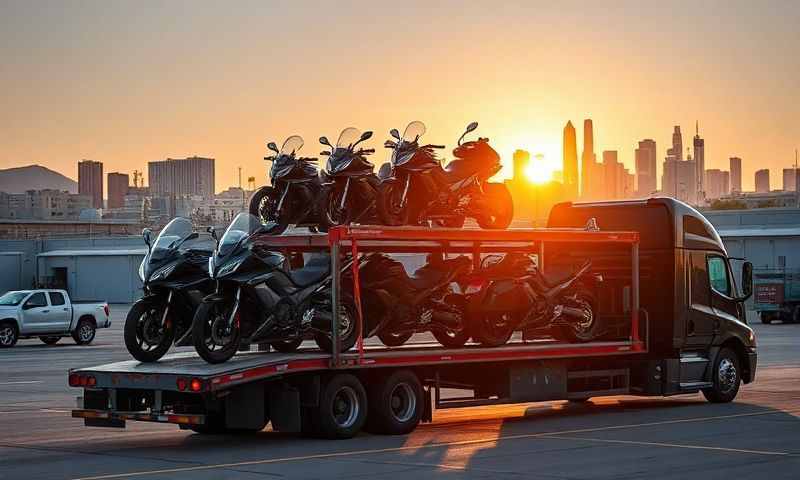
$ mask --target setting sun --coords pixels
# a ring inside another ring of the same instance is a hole
[[[556,168],[555,166],[546,161],[542,155],[536,155],[530,162],[525,169],[525,175],[529,181],[535,184],[542,184],[552,181]]]

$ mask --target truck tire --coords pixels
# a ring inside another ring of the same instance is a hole
[[[400,435],[407,434],[414,430],[420,421],[422,416],[424,405],[423,388],[416,374],[409,370],[398,370],[375,384],[370,385],[368,396],[369,412],[366,426],[366,430],[372,433],[391,435]]]
[[[770,313],[766,312],[760,312],[760,320],[762,324],[771,324],[772,320],[772,317]]]
[[[49,345],[55,345],[59,341],[61,337],[57,336],[40,336],[39,338],[44,344]]]
[[[367,395],[363,386],[356,376],[350,374],[335,374],[323,386],[320,393],[319,404],[316,409],[311,412],[313,416],[311,423],[317,434],[325,438],[336,439],[344,439],[351,438],[359,432],[366,421],[368,405]]]
[[[702,390],[703,394],[708,401],[714,403],[727,403],[732,401],[737,395],[741,382],[741,372],[739,359],[735,352],[729,348],[722,348],[717,355],[712,373],[712,379],[713,386]]]
[[[76,328],[72,333],[72,337],[76,344],[81,345],[86,345],[92,342],[96,334],[96,328],[94,320],[87,318],[80,319]]]
[[[0,322],[0,348],[10,348],[14,346],[18,341],[19,333],[18,329],[15,323],[11,322]]]

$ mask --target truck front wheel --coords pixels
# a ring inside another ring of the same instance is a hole
[[[380,434],[397,435],[407,434],[414,430],[421,419],[424,403],[424,398],[422,386],[417,376],[410,370],[400,370],[393,373],[384,379],[370,386],[369,395],[369,412],[366,429],[371,432]]]
[[[738,357],[734,351],[728,348],[722,348],[718,353],[712,373],[712,379],[713,386],[702,390],[703,394],[708,401],[714,403],[727,403],[732,401],[736,397],[741,383],[740,368],[740,362]]]

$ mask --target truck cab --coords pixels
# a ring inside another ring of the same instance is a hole
[[[716,382],[733,382],[737,377],[747,384],[754,379],[756,367],[756,344],[754,332],[747,324],[744,301],[752,294],[752,266],[748,261],[742,264],[740,279],[734,279],[732,262],[742,260],[730,258],[716,230],[698,211],[686,204],[671,198],[651,198],[646,200],[564,203],[553,206],[547,227],[584,227],[592,218],[601,230],[634,230],[640,233],[640,304],[647,322],[642,328],[648,333],[649,363],[640,375],[642,388],[654,394],[665,395],[703,391],[708,396]],[[601,251],[590,245],[563,245],[556,251],[548,250],[544,257],[547,268],[563,268],[571,259],[587,255],[597,259],[596,266],[607,280],[601,306],[611,319],[631,308],[626,300],[629,290],[630,271],[618,260],[626,253],[603,247]],[[617,327],[612,321],[608,328],[612,331]]]

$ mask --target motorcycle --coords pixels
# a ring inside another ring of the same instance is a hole
[[[487,138],[461,143],[465,136],[477,128],[477,122],[471,122],[458,140],[458,145],[452,152],[456,158],[444,168],[433,150],[446,148],[442,145],[420,145],[420,138],[427,130],[422,122],[415,121],[408,124],[402,136],[394,128],[389,133],[395,140],[387,140],[383,146],[393,149],[388,167],[382,167],[382,175],[387,176],[381,184],[377,205],[379,215],[383,223],[389,225],[423,224],[433,222],[441,226],[456,228],[462,227],[466,217],[475,218],[480,227],[486,229],[503,229],[508,227],[513,217],[513,201],[505,184],[488,182],[502,167],[498,153],[490,146]]]
[[[361,297],[365,322],[365,338],[376,334],[386,346],[399,346],[406,342],[414,333],[431,332],[439,343],[450,348],[462,347],[471,338],[465,323],[467,299],[460,291],[458,280],[471,270],[471,260],[464,256],[451,259],[443,259],[435,254],[429,255],[428,262],[409,276],[400,262],[382,253],[366,254],[359,268],[359,277],[361,281]]]
[[[148,251],[139,268],[139,276],[143,283],[144,296],[131,306],[124,325],[124,338],[127,349],[134,358],[142,362],[153,362],[164,356],[173,343],[177,346],[191,344],[191,318],[204,297],[214,289],[206,271],[211,251],[197,248],[183,248],[186,242],[196,239],[199,235],[193,231],[191,220],[179,217],[174,219],[163,228],[153,243],[150,229],[143,230],[144,240],[148,247]]]
[[[263,159],[272,162],[269,175],[271,185],[259,188],[251,197],[248,211],[266,224],[274,224],[273,233],[280,234],[291,224],[309,227],[312,231],[316,231],[318,220],[315,204],[321,185],[317,167],[318,158],[298,157],[297,153],[303,145],[303,140],[299,135],[289,136],[279,150],[274,142],[268,143],[268,148],[276,154]]]
[[[556,281],[548,280],[536,266],[536,262],[528,255],[520,253],[508,253],[500,258],[493,256],[486,257],[482,262],[481,268],[469,281],[465,290],[468,297],[470,329],[474,340],[485,346],[499,346],[508,342],[514,331],[521,330],[526,340],[542,334],[573,343],[592,341],[603,334],[603,324],[597,313],[596,289],[603,280],[601,275],[591,273],[591,261],[587,260],[574,272],[566,278]]]
[[[380,181],[374,173],[374,165],[366,159],[366,155],[374,153],[375,149],[356,149],[356,145],[372,137],[372,131],[367,131],[360,135],[357,129],[351,127],[343,130],[334,148],[325,136],[319,138],[321,145],[327,146],[331,149],[320,153],[328,157],[325,173],[326,181],[322,186],[318,200],[318,208],[321,226],[325,230],[331,226],[355,223],[374,223],[377,217],[375,207]]]
[[[290,270],[285,256],[258,241],[259,237],[270,234],[269,228],[251,214],[239,213],[217,243],[217,247],[208,262],[209,275],[216,284],[215,291],[203,299],[193,318],[193,340],[197,351],[208,363],[223,363],[234,355],[240,344],[269,343],[278,351],[289,352],[296,350],[305,338],[313,338],[321,349],[327,352],[332,351],[331,331],[332,319],[330,259],[328,255],[314,255],[301,268]],[[343,293],[339,307],[339,337],[343,352],[354,346],[357,338],[355,306],[351,298]],[[216,239],[216,232],[211,228],[211,235]],[[344,261],[343,270],[350,266]]]

